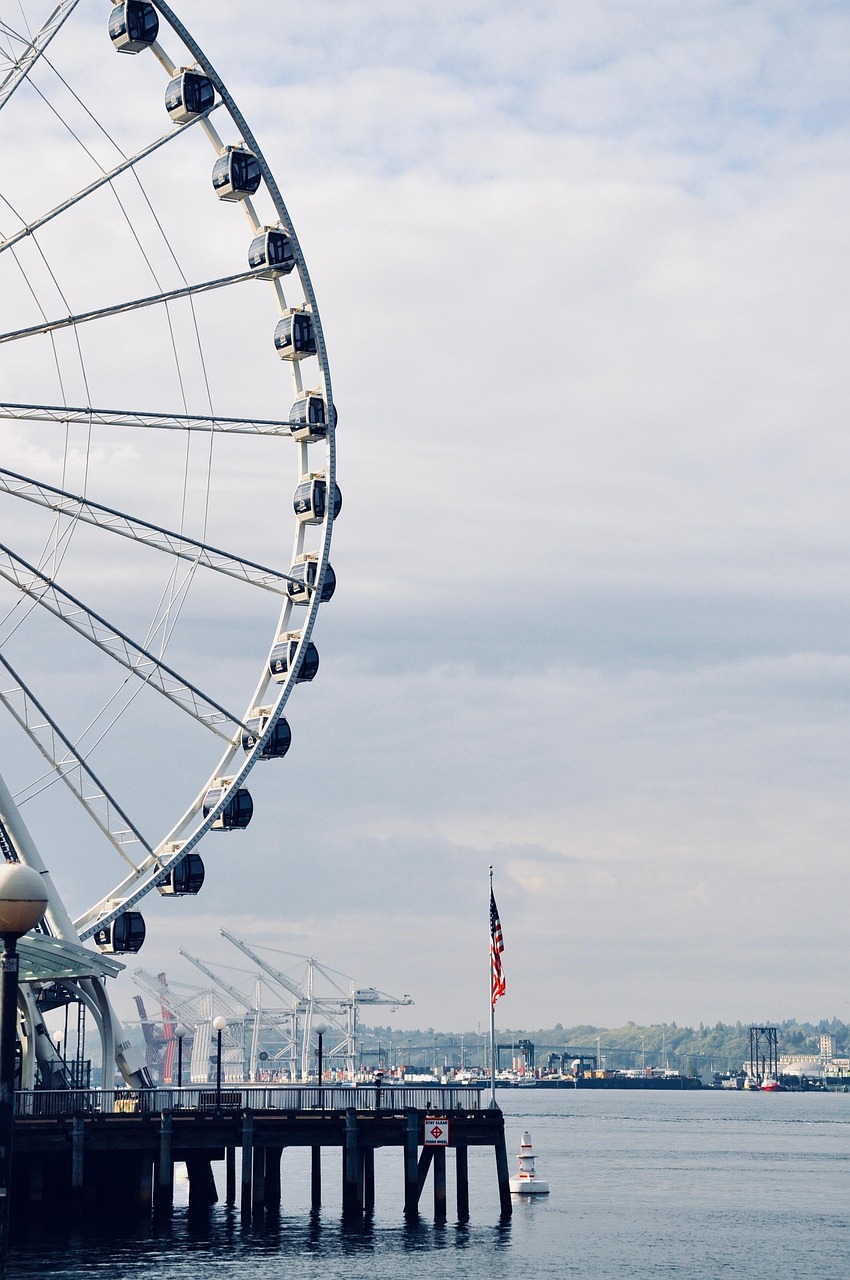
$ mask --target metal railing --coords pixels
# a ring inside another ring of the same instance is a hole
[[[97,1114],[150,1115],[165,1112],[212,1113],[219,1107],[225,1115],[248,1110],[259,1112],[342,1112],[346,1110],[399,1112],[412,1108],[436,1113],[481,1110],[481,1088],[477,1086],[426,1085],[386,1085],[378,1089],[374,1084],[257,1086],[228,1083],[222,1086],[219,1104],[214,1086],[206,1085],[200,1087],[102,1090],[90,1089],[19,1091],[16,1095],[16,1116],[36,1118]]]

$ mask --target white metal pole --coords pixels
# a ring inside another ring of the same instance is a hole
[[[491,1108],[497,1108],[495,1092],[496,1062],[495,1035],[495,1002],[493,998],[493,958],[491,953],[493,944],[492,925],[489,924],[490,934],[488,951],[489,971],[490,1028],[490,1052]],[[490,864],[489,872],[488,923],[493,890],[493,868]]]

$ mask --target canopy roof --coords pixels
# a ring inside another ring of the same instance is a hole
[[[125,968],[124,963],[89,950],[79,944],[42,934],[30,933],[19,939],[17,948],[20,960],[19,981],[24,982],[51,981],[68,978],[95,977],[113,977]]]

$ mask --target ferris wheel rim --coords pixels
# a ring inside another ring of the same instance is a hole
[[[335,413],[324,333],[310,274],[291,218],[269,164],[226,85],[187,28],[163,0],[150,0],[194,59],[194,63],[210,80],[219,96],[208,113],[180,126],[126,161],[129,168],[197,122],[203,125],[213,110],[223,110],[258,163],[265,189],[277,213],[278,221],[291,242],[298,279],[315,333],[321,394],[327,407],[323,471],[328,495],[316,558],[315,584],[310,593],[302,623],[295,634],[288,631],[294,602],[284,594],[275,630],[254,691],[241,717],[233,717],[237,728],[213,770],[186,810],[160,841],[148,843],[146,857],[73,922],[80,942],[112,924],[118,917],[136,906],[149,892],[166,881],[178,863],[195,850],[260,759],[298,680],[300,663],[310,643],[323,594],[335,514],[336,476]],[[5,106],[15,89],[29,77],[38,59],[76,7],[79,0],[61,0],[35,39],[33,53],[26,70],[7,91],[9,77],[0,81],[0,108]],[[297,634],[297,646],[285,681],[273,682],[269,676],[271,654],[282,636]],[[242,733],[253,712],[263,709],[262,729],[249,750],[243,746]],[[296,440],[300,476],[310,475],[309,441]],[[304,547],[304,524],[295,519],[292,564]],[[0,417],[8,416],[3,410],[50,412],[50,406],[9,405],[0,406]],[[222,784],[217,804],[205,812],[204,801],[218,782]],[[271,428],[271,420],[230,419],[231,424],[240,421]],[[53,407],[53,420],[67,421],[69,410]],[[0,243],[0,252],[27,233],[29,229]],[[81,409],[69,412],[84,415],[121,411]],[[196,419],[195,430],[216,429],[212,417],[205,426]],[[228,286],[252,275],[244,272],[227,280]],[[292,364],[294,384],[300,386],[300,371]],[[168,71],[161,48],[153,51]],[[75,201],[85,196],[85,190],[68,199]],[[280,421],[280,434],[292,424]],[[34,327],[39,333],[48,331],[45,325]],[[148,415],[176,419],[182,415]],[[250,217],[259,228],[251,205]],[[49,38],[39,40],[46,29]],[[74,325],[74,316],[64,323]]]

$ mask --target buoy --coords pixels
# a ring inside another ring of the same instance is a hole
[[[527,1131],[523,1133],[518,1157],[519,1169],[517,1175],[509,1180],[509,1188],[511,1193],[520,1195],[549,1194],[549,1184],[535,1175],[535,1159],[530,1135]]]

